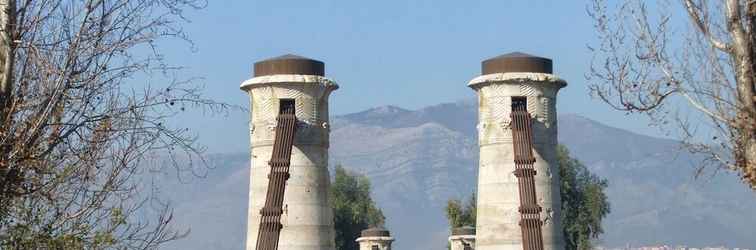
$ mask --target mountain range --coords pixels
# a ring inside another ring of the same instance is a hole
[[[698,158],[683,151],[677,141],[651,137],[608,126],[579,115],[567,114],[558,116],[559,142],[567,146],[573,156],[585,164],[590,171],[609,181],[607,192],[612,210],[604,222],[605,232],[597,243],[607,247],[654,245],[720,246],[756,248],[756,194],[743,185],[733,173],[710,171],[698,178],[694,177]],[[395,238],[394,249],[444,249],[449,232],[443,208],[449,198],[468,198],[476,188],[478,152],[476,127],[477,119],[476,101],[467,100],[454,103],[439,104],[416,110],[408,110],[393,106],[383,106],[355,113],[332,117],[330,158],[331,168],[339,163],[350,171],[368,176],[372,184],[372,196],[387,217],[387,227]],[[209,156],[212,168],[205,178],[183,182],[166,181],[163,193],[170,194],[178,227],[192,230],[187,238],[168,244],[166,249],[242,249],[245,243],[249,168],[249,153],[229,153]]]

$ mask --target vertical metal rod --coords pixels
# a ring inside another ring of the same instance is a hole
[[[532,151],[533,145],[533,138],[531,121],[531,117],[523,105],[514,105],[512,111],[511,116],[514,159],[515,163],[515,174],[518,180],[518,191],[520,195],[520,208],[521,218],[520,223],[524,250],[543,250],[543,238],[542,238],[540,214],[541,208],[537,203],[537,197],[534,176],[536,172],[533,166],[535,159]]]
[[[270,162],[269,160],[270,171],[268,177],[268,188],[264,205],[260,212],[261,214],[260,226],[258,232],[256,250],[277,250],[280,237],[280,232],[282,228],[281,220],[281,216],[283,212],[283,202],[285,191],[286,182],[289,177],[289,169],[294,138],[296,131],[296,118],[293,107],[283,107],[283,109],[277,118],[277,123],[274,142]]]

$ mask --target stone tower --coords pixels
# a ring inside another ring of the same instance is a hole
[[[324,66],[322,62],[294,55],[285,55],[254,63],[254,77],[243,82],[240,88],[249,94],[251,106],[250,134],[251,140],[251,160],[247,242],[246,246],[247,250],[255,250],[261,216],[260,211],[264,204],[268,187],[269,161],[271,157],[279,107],[283,105],[294,105],[298,123],[293,145],[289,170],[290,176],[286,183],[281,220],[282,226],[278,250],[334,250],[334,234],[332,210],[328,204],[329,175],[328,170],[329,124],[328,99],[331,92],[338,88],[337,84],[324,76]]]
[[[383,228],[374,227],[361,231],[361,237],[355,240],[359,243],[359,250],[392,250],[391,245],[394,240],[391,236],[389,231]]]
[[[552,60],[516,52],[492,58],[482,62],[482,75],[471,80],[468,85],[477,92],[479,103],[478,135],[480,148],[476,231],[476,250],[523,250],[523,240],[520,224],[520,197],[517,178],[514,173],[515,168],[510,114],[512,110],[513,100],[521,106],[523,101],[532,118],[533,154],[536,160],[533,167],[536,171],[534,179],[538,205],[542,208],[540,215],[544,249],[564,249],[560,217],[560,209],[559,180],[556,153],[557,140],[556,97],[559,89],[566,86],[566,82],[552,74]]]

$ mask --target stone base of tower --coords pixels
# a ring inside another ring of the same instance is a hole
[[[327,162],[327,153],[319,146],[302,146],[294,147],[292,154],[292,164],[290,168],[290,177],[287,183],[284,195],[284,206],[281,221],[282,227],[279,239],[279,250],[335,250],[332,208],[328,204],[329,173],[326,166]],[[264,197],[267,192],[267,176],[270,170],[266,160],[260,160],[260,155],[270,155],[269,147],[262,145],[252,147],[253,156],[250,180],[250,200],[248,216],[247,250],[255,250],[261,216],[259,212],[265,201]]]
[[[524,249],[522,245],[521,240],[516,240],[509,243],[503,243],[500,241],[496,243],[491,244],[487,244],[484,242],[476,241],[475,246],[475,250],[520,250]],[[551,244],[544,242],[543,250],[563,250],[564,246],[560,244]],[[515,232],[511,232],[517,235],[520,235],[520,231],[518,230]],[[502,234],[507,234],[507,232],[502,232]]]
[[[479,171],[477,196],[476,249],[517,249],[522,250],[522,232],[519,223],[521,216],[519,212],[520,200],[517,178],[514,174],[515,167],[511,142],[489,143],[480,147]],[[539,217],[543,220],[542,235],[544,243],[544,249],[563,249],[561,241],[561,224],[554,218],[560,216],[559,200],[559,191],[557,186],[552,184],[557,177],[552,173],[558,173],[555,162],[555,155],[546,152],[555,152],[555,145],[549,144],[537,144],[534,155],[538,159],[534,165],[538,173],[534,177],[537,190],[539,190],[538,203],[543,209]]]

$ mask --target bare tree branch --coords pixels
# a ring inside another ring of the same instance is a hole
[[[750,187],[756,188],[756,103],[753,99],[756,79],[754,60],[756,54],[753,44],[756,40],[752,26],[756,27],[756,3],[752,1],[727,0],[722,2],[711,2],[704,0],[680,0],[680,9],[691,19],[689,33],[678,33],[679,27],[671,27],[670,18],[675,7],[667,1],[650,2],[635,0],[616,1],[594,0],[587,12],[594,20],[600,44],[591,47],[594,57],[587,77],[591,93],[615,109],[631,113],[641,113],[650,118],[652,124],[664,131],[677,133],[683,145],[691,152],[704,156],[702,167],[711,165],[736,171]],[[700,125],[689,122],[688,110],[696,120],[702,120],[704,129],[696,129]]]
[[[0,200],[0,248],[23,249],[98,249],[105,248],[152,249],[161,244],[185,236],[172,227],[173,218],[169,203],[155,201],[161,197],[150,197],[142,180],[147,174],[145,163],[155,158],[170,158],[157,167],[179,172],[195,172],[194,163],[204,164],[204,148],[196,143],[197,137],[185,128],[172,125],[169,120],[189,107],[224,113],[232,106],[203,97],[194,79],[180,79],[175,76],[182,68],[166,64],[159,49],[160,42],[170,38],[192,44],[179,25],[187,20],[182,10],[202,7],[206,3],[196,0],[90,0],[80,1],[58,0],[1,0],[10,2],[8,23],[0,36],[0,51],[6,50],[13,66],[7,71],[10,87],[0,109]],[[134,82],[145,78],[166,81],[158,84]]]
[[[714,47],[724,52],[731,53],[732,49],[730,44],[721,41],[714,37],[709,30],[708,21],[703,18],[700,13],[700,7],[696,6],[692,0],[684,0],[684,2],[687,12],[691,19],[698,29],[709,41]]]

